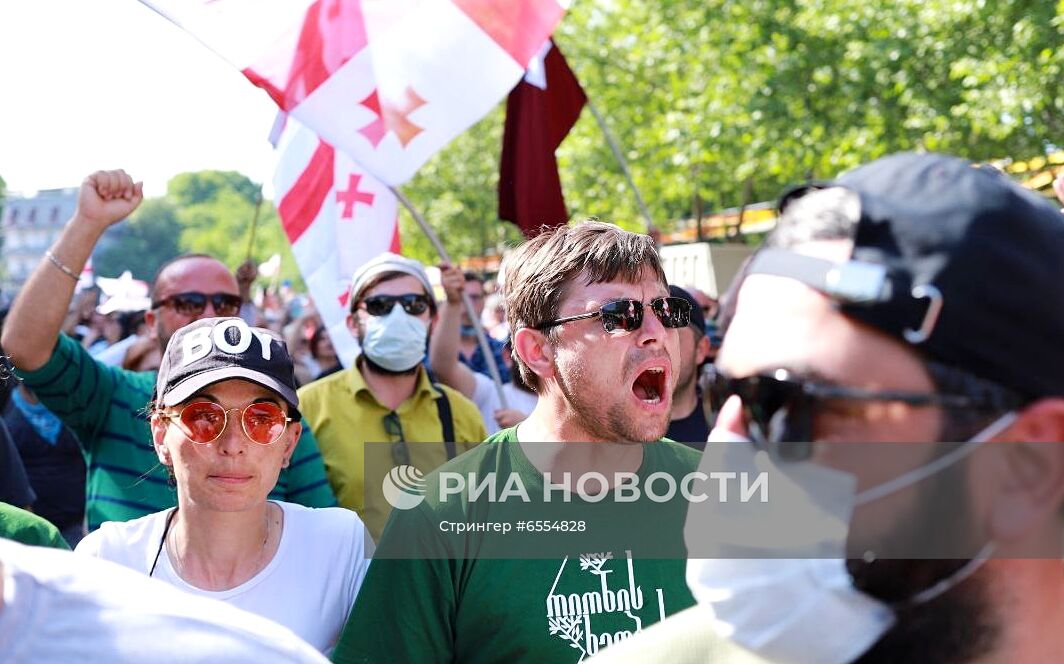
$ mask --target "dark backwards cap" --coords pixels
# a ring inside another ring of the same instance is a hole
[[[293,364],[285,344],[269,330],[249,327],[240,317],[200,319],[178,330],[168,342],[158,373],[155,391],[156,401],[160,406],[175,406],[211,384],[230,379],[243,379],[260,385],[279,394],[291,408],[291,418],[300,419]]]
[[[1027,397],[1064,396],[1064,217],[1049,201],[1025,189],[994,170],[942,155],[903,153],[884,158],[854,170],[829,183],[820,183],[788,192],[780,202],[781,212],[794,198],[811,189],[840,186],[859,194],[860,212],[851,261],[841,264],[776,249],[765,249],[752,261],[749,273],[767,273],[796,278],[837,300],[843,313],[892,335],[929,357],[1006,386]]]

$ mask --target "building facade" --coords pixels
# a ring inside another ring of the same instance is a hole
[[[41,190],[33,197],[10,196],[4,202],[2,220],[3,237],[2,260],[4,265],[3,288],[5,292],[13,292],[19,289],[42,258],[46,250],[54,243],[65,224],[72,216],[76,208],[78,188]]]

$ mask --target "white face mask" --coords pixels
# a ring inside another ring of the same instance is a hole
[[[387,316],[368,316],[364,338],[362,342],[362,350],[368,358],[381,367],[391,371],[406,371],[415,367],[425,356],[428,327],[422,320],[405,312],[400,304],[396,303]]]
[[[688,550],[713,557],[687,561],[687,581],[698,603],[712,607],[716,632],[773,662],[784,664],[842,664],[853,661],[877,642],[896,620],[892,607],[856,589],[846,566],[846,546],[853,509],[928,478],[959,461],[1012,424],[1017,415],[1008,412],[953,452],[858,495],[855,475],[807,462],[786,463],[784,474],[766,452],[757,450],[749,439],[724,430],[713,430],[700,468],[703,472],[726,470],[753,474],[772,469],[771,500],[753,520],[747,504],[730,511],[728,502],[691,505],[684,534]],[[986,545],[972,561],[945,580],[909,599],[910,604],[921,604],[935,598],[972,575],[993,552],[993,543]],[[785,558],[776,529],[791,529],[790,543],[805,552],[818,551],[818,558]]]

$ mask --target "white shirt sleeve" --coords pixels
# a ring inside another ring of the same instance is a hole
[[[476,383],[472,400],[480,412],[489,436],[498,431],[499,427],[495,419],[494,414],[501,406],[498,395],[491,378],[477,372],[472,372]]]

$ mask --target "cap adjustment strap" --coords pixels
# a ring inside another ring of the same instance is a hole
[[[768,248],[757,252],[745,275],[764,274],[795,279],[820,292],[843,305],[847,313],[865,322],[904,339],[908,343],[916,345],[926,342],[931,336],[938,322],[945,299],[940,290],[932,284],[922,284],[910,288],[907,275],[891,272],[885,265],[857,260],[839,263],[782,249]],[[906,321],[919,323],[916,328],[906,325]]]

